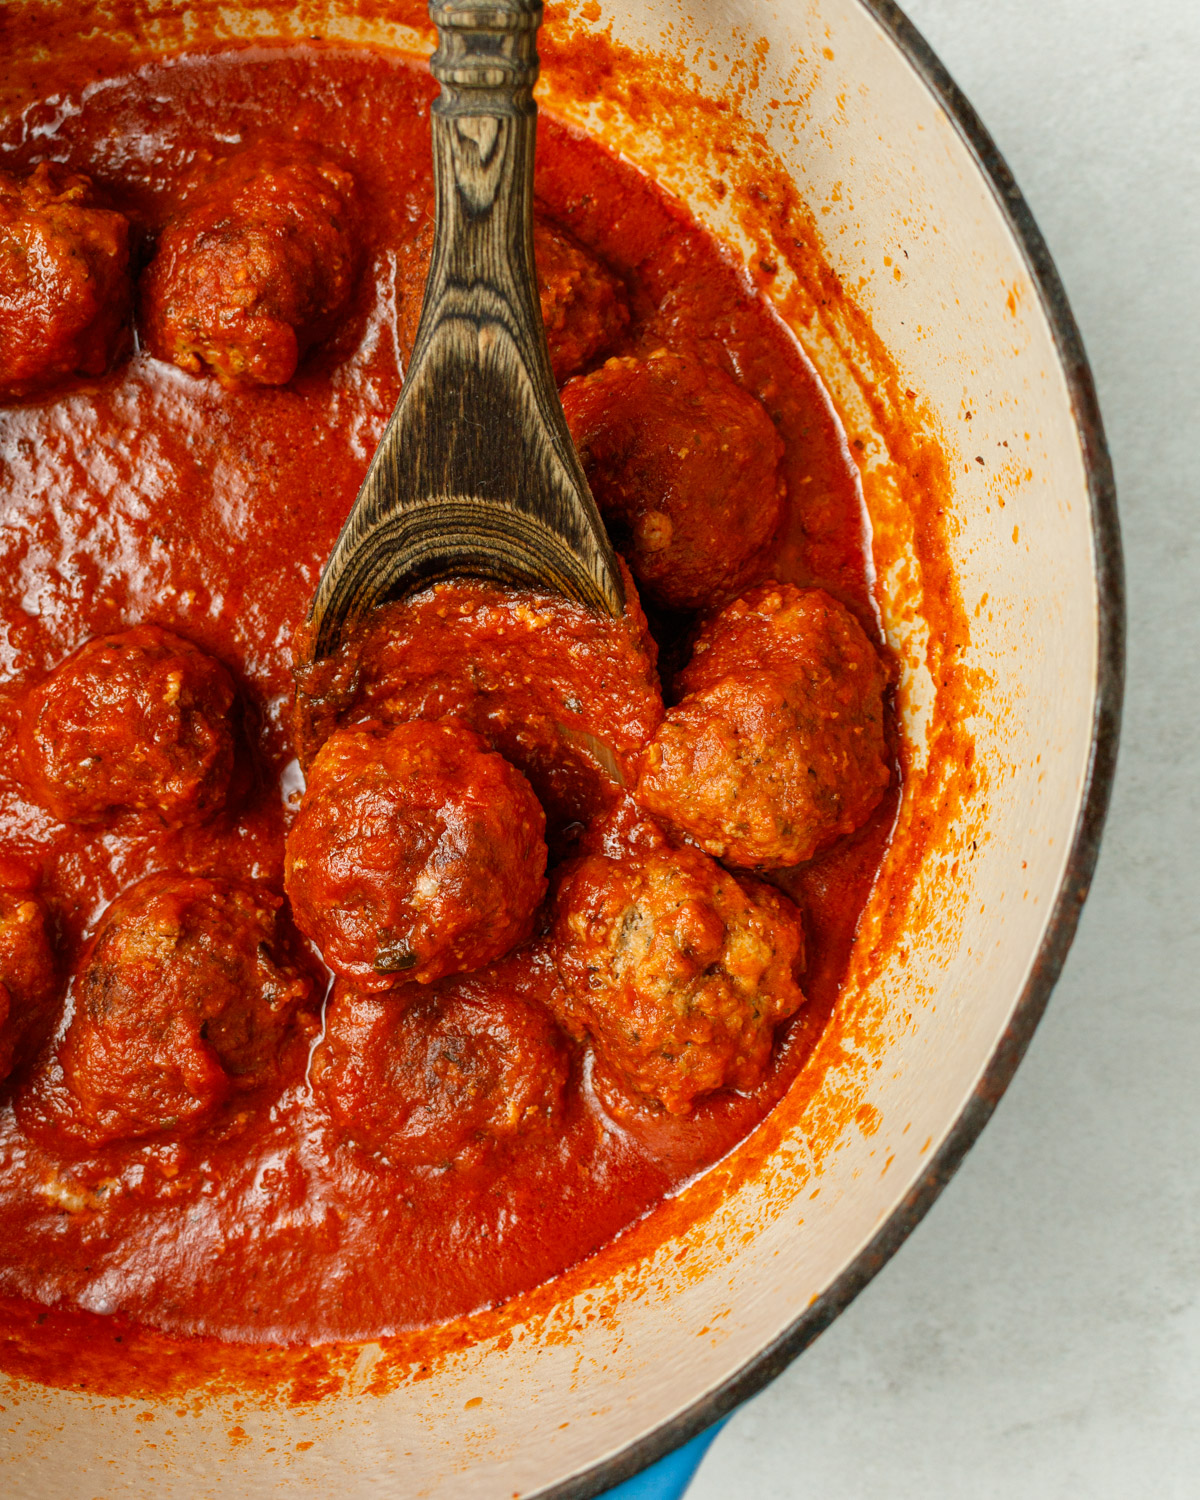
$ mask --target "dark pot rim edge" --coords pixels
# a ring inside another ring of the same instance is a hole
[[[1038,226],[1003,157],[976,112],[918,30],[893,0],[856,0],[886,32],[950,118],[986,180],[1021,251],[1047,317],[1067,385],[1080,443],[1090,499],[1097,599],[1097,675],[1089,763],[1071,846],[1052,912],[1028,978],[1008,1024],[979,1081],[937,1152],[905,1197],[858,1255],[792,1324],[718,1386],[648,1434],[583,1472],[537,1492],[537,1500],[590,1500],[668,1455],[764,1388],[832,1323],[908,1238],[950,1180],[1005,1092],[1044,1012],[1071,945],[1095,869],[1116,767],[1124,678],[1125,609],[1123,560],[1113,472],[1089,362],[1060,277]]]

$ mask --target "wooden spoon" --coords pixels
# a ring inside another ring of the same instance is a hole
[[[429,9],[440,39],[430,67],[442,90],[431,108],[437,228],[420,321],[403,391],[318,585],[306,630],[312,659],[333,654],[351,626],[372,608],[438,579],[466,575],[554,591],[617,617],[624,612],[624,589],[614,556],[567,429],[551,370],[536,281],[533,244],[533,174],[537,114],[531,91],[538,75],[537,37],[542,0],[434,0]]]

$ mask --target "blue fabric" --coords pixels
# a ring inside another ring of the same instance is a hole
[[[709,1447],[727,1419],[726,1417],[642,1473],[606,1492],[602,1500],[681,1500]]]

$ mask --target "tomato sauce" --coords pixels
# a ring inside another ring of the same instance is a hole
[[[362,199],[367,263],[340,327],[282,387],[231,391],[137,352],[108,375],[0,413],[0,842],[5,859],[35,872],[54,920],[65,974],[106,906],[136,881],[157,870],[282,885],[284,836],[303,785],[291,737],[292,640],[402,383],[399,254],[420,223],[431,193],[428,111],[434,88],[424,67],[401,56],[348,48],[280,45],[191,54],[99,81],[58,112],[0,125],[0,165],[18,172],[47,157],[88,174],[147,243],[214,160],[266,139],[311,143],[355,173]],[[864,829],[779,881],[804,911],[809,953],[803,1010],[780,1034],[769,1079],[752,1095],[711,1095],[687,1119],[628,1109],[617,1122],[593,1087],[587,1056],[576,1056],[560,1129],[461,1170],[400,1170],[374,1161],[341,1138],[297,1057],[282,1093],[246,1098],[223,1130],[190,1142],[166,1137],[63,1159],[27,1140],[0,1094],[0,1296],[131,1319],[169,1332],[284,1344],[379,1336],[502,1303],[588,1256],[742,1141],[781,1096],[827,1023],[895,811],[899,779]],[[632,316],[619,353],[690,347],[716,357],[769,411],[783,440],[788,512],[770,576],[823,587],[850,607],[879,642],[867,529],[854,468],[826,396],[793,339],[713,238],[690,221],[683,207],[599,145],[542,116],[536,192],[545,211],[628,282]],[[30,799],[13,765],[20,703],[28,689],[87,639],[146,622],[210,650],[232,673],[251,712],[245,734],[252,774],[221,821],[169,831],[127,821],[97,832],[59,824]],[[665,677],[683,656],[688,621],[652,615]],[[533,1000],[551,980],[536,946],[512,981]]]

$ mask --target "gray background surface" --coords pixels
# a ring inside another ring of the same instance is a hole
[[[931,1215],[862,1296],[782,1378],[736,1416],[707,1456],[687,1499],[824,1500],[1177,1500],[1200,1498],[1200,861],[1200,547],[1196,544],[1200,400],[1200,0],[909,0],[906,9],[977,109],[1012,167],[1057,260],[1092,360],[1115,463],[1128,566],[1130,642],[1122,754],[1099,872],[1066,970],[1027,1058],[993,1120]]]

